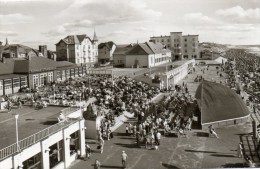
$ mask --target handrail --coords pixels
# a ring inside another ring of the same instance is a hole
[[[73,120],[72,119],[68,122],[60,122],[56,124],[42,130],[34,134],[23,139],[18,142],[18,146],[17,148],[17,143],[12,144],[0,150],[0,161],[24,149],[49,136],[54,133],[55,133],[72,124],[78,121],[79,121],[79,119]],[[72,112],[68,112],[72,110],[71,109],[67,109],[69,110],[64,113],[67,114],[67,115],[76,111],[77,109],[76,110]],[[65,110],[67,110],[66,108]]]

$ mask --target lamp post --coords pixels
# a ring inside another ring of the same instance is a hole
[[[18,152],[20,148],[19,149],[19,145],[18,140],[19,142],[18,135],[18,120],[19,114],[15,114],[14,117],[15,115],[15,120],[16,124],[15,122],[16,128],[16,140],[17,148],[17,152]]]

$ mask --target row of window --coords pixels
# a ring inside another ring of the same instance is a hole
[[[10,89],[12,89],[12,85],[13,87],[14,88],[22,86],[27,86],[27,78],[25,77],[21,77],[21,79],[17,78],[13,78],[13,80],[11,79],[5,79],[4,81],[0,80],[0,90],[3,90],[3,86],[5,90]]]
[[[155,63],[163,62],[164,61],[168,60],[168,57],[160,57],[162,58],[157,58],[155,59]]]

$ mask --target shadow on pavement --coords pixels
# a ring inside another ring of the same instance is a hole
[[[137,138],[133,137],[120,137],[120,139],[124,139],[129,140],[133,139],[134,140]]]
[[[117,143],[113,143],[115,144],[123,147],[130,148],[140,148],[135,144],[129,144]]]
[[[237,157],[235,155],[221,154],[213,154],[210,156],[221,157]]]
[[[122,166],[113,166],[105,165],[101,165],[101,168],[122,168]]]
[[[228,163],[224,165],[221,166],[224,168],[244,168],[245,167],[243,163]]]
[[[114,136],[130,136],[125,133],[113,132]]]
[[[169,169],[179,169],[179,168],[175,166],[170,164],[162,163],[162,166]]]
[[[195,136],[196,135],[199,137],[209,137],[209,133],[205,132],[195,132]]]
[[[211,151],[207,151],[193,150],[185,150],[185,152],[189,152],[198,153],[216,153],[218,152]]]

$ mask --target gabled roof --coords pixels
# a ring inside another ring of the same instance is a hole
[[[89,37],[85,34],[81,34],[83,35],[69,35],[63,39],[60,40],[56,45],[60,43],[62,41],[69,45],[70,44],[79,44],[86,38],[87,38],[91,41],[90,37]]]
[[[134,55],[153,54],[166,53],[171,51],[169,50],[164,48],[164,46],[160,43],[144,42],[146,43],[141,43],[137,44],[134,48],[130,50],[127,54],[132,55]]]
[[[115,45],[115,43],[111,41],[108,42],[102,43],[101,42],[98,46],[98,49],[103,49],[101,48],[106,47],[110,50],[112,49],[113,45]]]
[[[133,48],[136,44],[124,44],[120,45],[116,45],[116,48],[114,52],[114,56],[116,54],[120,55],[123,54],[124,55],[125,54]]]

